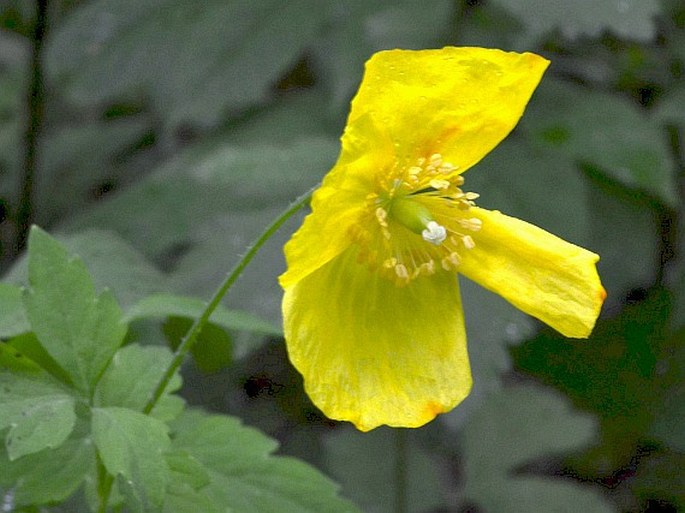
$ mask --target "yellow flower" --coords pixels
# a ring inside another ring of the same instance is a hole
[[[329,418],[351,421],[364,432],[383,424],[398,427],[418,427],[454,407],[468,395],[472,384],[457,273],[467,276],[569,337],[588,337],[605,297],[595,266],[600,257],[523,221],[475,206],[477,194],[464,191],[462,173],[482,159],[514,128],[549,62],[538,55],[477,48],[447,48],[439,50],[378,52],[367,63],[363,81],[352,105],[337,163],[314,194],[311,214],[285,247],[288,270],[282,275],[284,330],[290,360],[303,375],[307,394]]]

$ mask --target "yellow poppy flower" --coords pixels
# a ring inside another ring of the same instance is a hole
[[[282,275],[284,330],[289,357],[304,377],[306,393],[329,418],[352,421],[363,432],[384,424],[396,427],[418,427],[454,407],[468,395],[472,384],[457,273],[467,276],[569,337],[588,337],[605,297],[595,266],[600,257],[523,221],[475,206],[478,195],[464,190],[462,173],[482,159],[514,128],[549,62],[540,56],[487,49],[450,47],[438,50],[378,52],[367,63],[363,80],[352,105],[338,160],[312,198],[312,212],[285,247],[288,270]]]

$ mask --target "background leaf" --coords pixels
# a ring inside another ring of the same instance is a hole
[[[439,467],[434,456],[423,449],[417,442],[418,433],[410,430],[393,430],[386,427],[363,434],[348,426],[326,436],[325,443],[325,465],[331,475],[341,483],[343,493],[353,499],[368,513],[388,513],[397,511],[399,506],[396,499],[398,494],[397,487],[404,485],[397,482],[397,464],[404,465],[406,474],[406,504],[408,512],[436,511],[447,505],[446,494],[442,485],[441,472],[448,469]],[[406,454],[399,456],[398,451],[399,444],[406,444]],[[403,457],[405,461],[397,462],[399,457]],[[397,437],[406,437],[401,442]]]
[[[47,67],[54,79],[65,81],[70,99],[80,103],[95,103],[129,94],[142,85],[151,97],[155,110],[172,126],[184,121],[202,125],[215,124],[229,107],[235,112],[265,100],[274,82],[295,62],[322,27],[324,11],[312,0],[298,0],[286,3],[269,0],[261,1],[259,9],[254,9],[251,2],[244,0],[227,3],[215,0],[205,2],[200,6],[188,0],[157,0],[150,2],[99,0],[79,9],[57,31],[47,54]]]
[[[197,318],[205,308],[206,303],[196,298],[171,295],[152,295],[135,304],[126,314],[126,318],[129,322],[134,320],[148,318],[184,317],[192,319]],[[228,330],[238,330],[251,331],[273,335],[281,335],[281,330],[277,327],[258,318],[246,312],[230,310],[219,305],[210,319],[211,323],[218,325]]]
[[[502,5],[518,16],[525,23],[530,35],[526,39],[527,44],[532,44],[536,38],[555,29],[559,29],[568,37],[574,38],[583,35],[598,36],[607,29],[620,36],[649,41],[655,34],[654,18],[660,11],[659,0],[622,0],[617,2],[580,0],[570,3],[559,0],[496,0]]]
[[[601,513],[615,511],[599,494],[589,488],[548,477],[522,475],[516,470],[526,463],[546,455],[579,448],[591,442],[594,430],[592,420],[572,411],[568,404],[552,393],[530,386],[524,386],[491,394],[479,411],[475,412],[466,424],[463,434],[466,479],[465,495],[490,511],[527,512],[538,510],[567,512],[590,511]]]

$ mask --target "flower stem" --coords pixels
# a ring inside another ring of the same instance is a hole
[[[182,363],[184,358],[198,338],[199,334],[208,321],[211,315],[220,303],[222,299],[266,241],[291,217],[309,203],[313,191],[318,185],[299,197],[279,216],[271,223],[249,248],[246,253],[228,274],[225,279],[217,289],[200,316],[196,319],[176,350],[172,360],[159,382],[153,394],[145,406],[143,412],[148,415],[156,405],[173,376]]]

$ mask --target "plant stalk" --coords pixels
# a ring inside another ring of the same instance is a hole
[[[206,323],[225,295],[266,241],[291,217],[309,203],[312,193],[318,185],[299,197],[279,216],[271,223],[249,248],[246,253],[229,273],[217,289],[200,316],[196,319],[176,350],[172,360],[159,382],[151,397],[145,406],[143,412],[148,415],[157,404],[173,376],[196,341]]]

